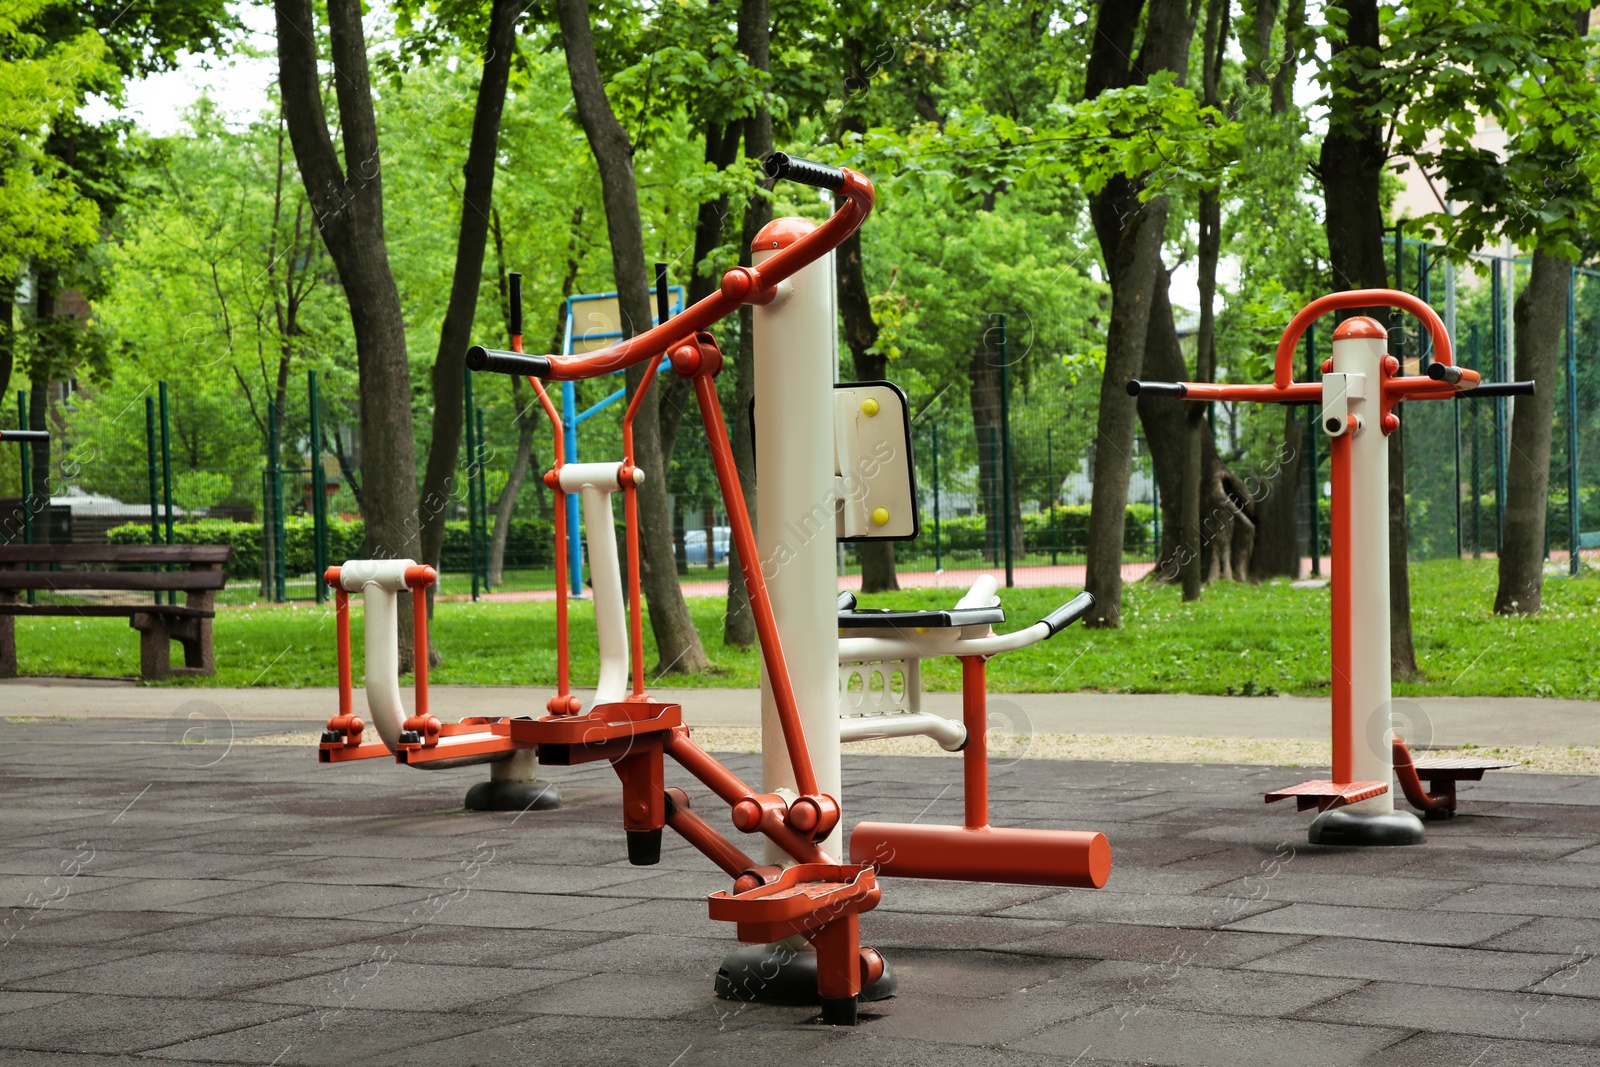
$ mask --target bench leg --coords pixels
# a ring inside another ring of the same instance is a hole
[[[167,620],[148,614],[136,614],[130,617],[130,626],[139,631],[141,640],[140,671],[142,680],[164,680],[171,676],[170,651],[171,636]]]
[[[15,634],[15,617],[10,615],[0,616],[0,678],[13,678],[18,676],[18,665]]]
[[[214,674],[214,652],[212,630],[212,620],[208,618],[174,620],[172,627],[172,638],[180,642],[184,650],[185,673],[208,676]]]

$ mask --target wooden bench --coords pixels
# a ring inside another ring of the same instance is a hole
[[[131,627],[141,632],[141,678],[155,681],[178,675],[212,675],[215,669],[212,630],[216,594],[226,583],[224,568],[234,549],[227,545],[0,545],[0,678],[18,676],[15,630],[16,616],[128,617]],[[184,591],[184,605],[146,603],[24,604],[20,594],[28,590],[73,593],[88,591],[139,592]],[[184,667],[172,667],[170,642],[176,640],[183,645]],[[152,567],[158,565],[186,568],[181,570],[107,569],[117,567]]]

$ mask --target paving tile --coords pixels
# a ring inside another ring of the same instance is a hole
[[[427,913],[425,902],[431,893],[422,887],[393,887],[286,883],[254,884],[235,881],[217,881],[227,889],[225,893],[171,906],[168,910],[185,912],[197,915],[253,915],[290,918],[325,918],[350,915],[378,921],[419,922]]]
[[[31,923],[21,928],[13,944],[19,945],[41,943],[53,945],[115,946],[137,937],[160,932],[176,930],[203,920],[200,916],[166,912],[112,911],[85,910],[54,913],[46,912]]]
[[[1210,893],[1230,893],[1265,900],[1392,908],[1424,908],[1473,888],[1474,882],[1385,876],[1328,877],[1322,872],[1286,869],[1273,876],[1255,875],[1214,887]]]
[[[197,910],[190,907],[201,901],[238,892],[242,886],[237,882],[220,879],[148,878],[131,880],[115,879],[110,887],[96,888],[91,884],[85,891],[73,893],[64,900],[61,906],[72,910],[172,911]]]
[[[1094,921],[1170,927],[1210,928],[1236,923],[1243,918],[1283,907],[1281,902],[1252,900],[1241,897],[1186,896],[1167,894],[1105,894],[1090,890],[1067,890],[1052,896],[995,912],[999,918],[1024,918],[1072,921]]]
[[[1186,965],[1229,967],[1277,952],[1307,940],[1304,936],[1208,929],[1150,927],[1088,922],[1062,926],[1044,923],[1030,924],[1031,936],[993,944],[995,950],[1024,955],[1044,954],[1095,960],[1104,959],[1173,966]]]
[[[715,1001],[710,983],[699,977],[678,975],[602,974],[570,978],[563,972],[564,979],[535,990],[484,1002],[480,1006],[484,1012],[511,1015],[546,1014],[632,1019],[668,1019],[706,1011]]]
[[[580,931],[558,931],[535,929],[490,929],[450,925],[390,926],[375,923],[361,924],[379,932],[359,940],[326,944],[300,951],[301,956],[334,959],[345,963],[362,960],[375,951],[407,962],[506,968],[543,967],[545,959],[614,938],[615,934]]]
[[[71,999],[67,994],[48,992],[34,992],[7,990],[0,990],[0,1014],[36,1010],[67,1001]]]
[[[1153,1007],[1131,1012],[1112,1008],[1053,1028],[1015,1043],[1021,1050],[1055,1055],[1068,1062],[1080,1054],[1092,1053],[1140,1064],[1272,1067],[1343,1067],[1397,1040],[1407,1031],[1368,1025],[1352,1026],[1284,1019],[1241,1018]]]
[[[1500,914],[1511,912],[1527,915],[1577,917],[1600,916],[1600,888],[1590,889],[1535,884],[1513,885],[1497,883],[1483,885],[1455,894],[1436,905],[1439,910]]]
[[[25,1035],[12,1027],[0,1032],[0,1045],[42,1051],[123,1054],[148,1050],[175,1042],[217,1034],[225,1034],[298,1011],[279,1006],[215,1001],[89,994],[73,997],[71,1011],[42,1011],[29,1014]]]
[[[462,1013],[421,1010],[385,1011],[334,1008],[311,1012],[283,1006],[237,1002],[228,1007],[272,1013],[271,1020],[254,1025],[240,1024],[189,1040],[175,1040],[151,1052],[150,1058],[167,1062],[182,1061],[209,1064],[255,1064],[279,1067],[340,1067],[371,1056],[383,1061],[388,1055],[460,1034],[474,1032],[496,1024],[494,1020]]]
[[[31,989],[81,993],[123,994],[138,991],[158,991],[164,996],[198,998],[230,993],[327,970],[334,966],[331,962],[285,957],[185,951],[159,951],[29,979],[22,984]]]
[[[1228,929],[1443,945],[1470,945],[1487,939],[1528,921],[1526,915],[1497,915],[1336,906],[1296,903],[1230,924]]]
[[[1476,947],[1485,949],[1551,953],[1574,959],[1580,959],[1600,952],[1600,919],[1592,919],[1557,917],[1539,917],[1482,943]]]
[[[1592,1001],[1575,997],[1373,982],[1347,995],[1304,1011],[1302,1018],[1507,1039],[1589,1044],[1600,1043],[1600,1012]]]
[[[0,948],[0,986],[30,988],[21,984],[45,975],[77,968],[98,965],[141,954],[136,950],[107,947],[60,947],[45,944],[25,943],[19,940]]]
[[[1473,1067],[1592,1067],[1596,1061],[1596,1049],[1581,1046],[1529,1041],[1492,1039],[1451,1034],[1419,1033],[1400,1041],[1361,1061],[1361,1067],[1416,1067],[1434,1064],[1469,1065]]]
[[[903,995],[871,1005],[871,1012],[880,1018],[872,1026],[880,1032],[891,1032],[899,1039],[963,1046],[1007,1044],[1066,1020],[1102,1010],[1110,1001],[1103,990],[1075,987],[1069,979],[1058,988],[1038,987],[995,997],[954,996],[919,992],[915,997]]]
[[[1275,954],[1241,964],[1244,969],[1284,974],[1338,976],[1347,978],[1495,990],[1516,990],[1528,988],[1573,962],[1571,957],[1550,953],[1490,950],[1481,945],[1469,948],[1393,943],[1376,952],[1371,942],[1347,938],[1327,937],[1314,939]]]
[[[1103,991],[1114,1007],[1129,1014],[1158,1007],[1172,1010],[1274,1017],[1286,1015],[1356,989],[1363,983],[1348,978],[1300,976],[1290,982],[1277,975],[1180,963],[1139,964],[1120,961],[1099,961],[1066,981],[1076,989],[1092,988]]]
[[[387,1010],[460,1011],[517,994],[570,980],[575,975],[565,971],[437,965],[406,962],[390,954],[403,951],[403,944],[398,943],[390,949],[378,949],[342,967],[330,960],[316,961],[322,973],[259,987],[237,994],[238,999],[306,1007]]]

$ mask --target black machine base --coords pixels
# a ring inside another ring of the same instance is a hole
[[[1421,820],[1411,812],[1396,811],[1388,813],[1363,813],[1333,808],[1316,817],[1309,826],[1308,839],[1311,844],[1335,846],[1398,846],[1422,844],[1425,840],[1425,831]]]
[[[464,803],[465,809],[477,811],[538,811],[556,809],[562,804],[559,790],[552,784],[538,781],[526,782],[489,780],[476,783],[468,790]]]
[[[834,1025],[855,1025],[857,1003],[887,999],[898,991],[898,979],[887,958],[883,974],[874,982],[864,986],[857,998],[820,998],[817,986],[817,956],[808,948],[795,949],[781,943],[776,945],[744,945],[726,956],[715,978],[714,993],[721,999],[743,1002],[782,1005],[822,1005],[822,1021]]]

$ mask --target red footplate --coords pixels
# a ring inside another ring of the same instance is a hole
[[[1336,783],[1330,780],[1315,780],[1265,794],[1266,803],[1270,803],[1292,797],[1296,799],[1299,810],[1304,811],[1314,807],[1324,811],[1372,798],[1388,791],[1388,784],[1383,782],[1363,781]]]
[[[708,897],[710,919],[737,923],[737,938],[744,943],[770,943],[795,935],[815,931],[847,915],[857,915],[874,909],[882,896],[872,866],[811,863],[789,867],[773,882],[739,893],[718,892]]]

